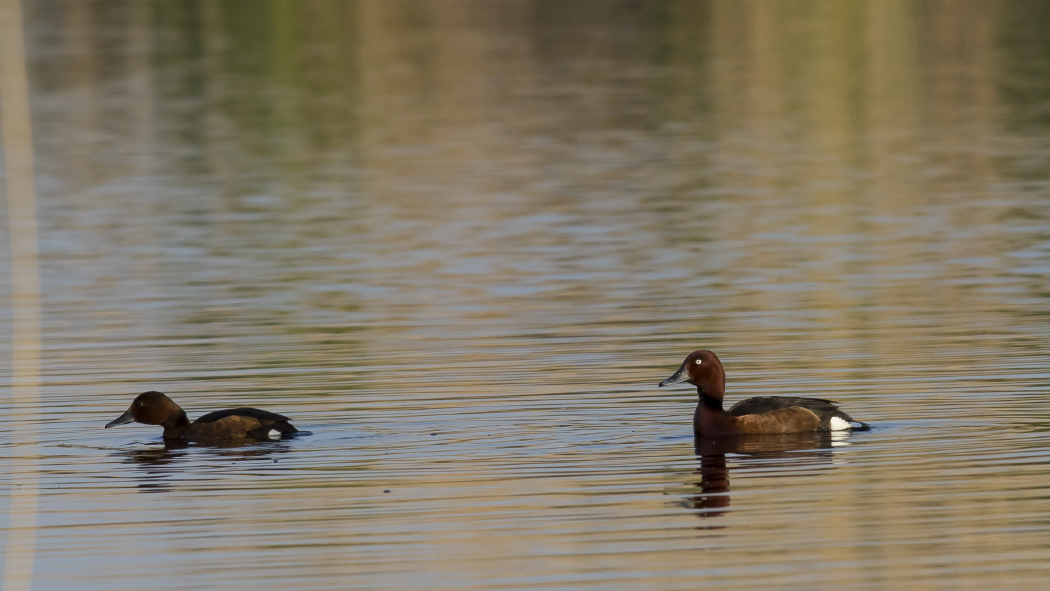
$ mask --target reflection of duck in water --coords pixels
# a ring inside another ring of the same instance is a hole
[[[163,393],[154,391],[139,394],[126,412],[105,426],[108,428],[132,422],[162,426],[165,441],[188,441],[210,443],[249,440],[279,439],[284,435],[290,435],[298,432],[287,417],[274,413],[253,408],[244,407],[211,412],[190,423],[184,410]]]
[[[168,478],[178,471],[176,464],[182,454],[177,449],[186,447],[184,443],[160,447],[142,448],[122,452],[124,462],[138,466],[142,471],[140,478],[139,488],[146,492],[168,492],[172,486]]]
[[[866,430],[870,428],[867,424],[854,420],[832,401],[821,399],[798,397],[752,397],[737,403],[727,411],[723,410],[723,402],[725,391],[725,375],[721,362],[712,351],[698,350],[689,354],[680,368],[670,377],[659,383],[660,387],[683,382],[687,382],[696,386],[701,399],[694,414],[694,432],[697,437],[748,434],[776,434],[820,431],[824,432],[846,430]]]
[[[268,460],[271,455],[288,452],[288,448],[278,443],[263,445],[253,445],[248,441],[233,442],[229,441],[203,448],[195,446],[176,440],[169,440],[162,447],[137,448],[117,453],[124,463],[134,465],[140,470],[138,487],[145,492],[167,492],[172,489],[173,482],[172,477],[187,471],[186,460],[203,458],[206,462],[216,462],[224,466],[229,466],[229,460]]]
[[[769,460],[777,460],[777,467],[792,467],[799,468],[832,462],[832,449],[836,443],[831,433],[808,432],[800,433],[761,435],[742,435],[722,437],[696,437],[695,448],[699,466],[700,481],[696,484],[700,489],[699,494],[690,494],[685,497],[684,507],[697,510],[700,517],[713,517],[725,515],[730,504],[730,489],[729,470],[726,454],[733,454],[736,461],[743,465],[759,463]]]

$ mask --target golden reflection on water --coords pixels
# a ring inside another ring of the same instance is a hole
[[[27,46],[40,201],[44,376],[39,436],[6,415],[3,433],[39,439],[41,531],[34,577],[38,587],[513,589],[528,588],[686,588],[1043,589],[1046,580],[1047,386],[1047,275],[1050,271],[1048,10],[1039,2],[783,1],[554,2],[526,1],[81,2],[37,0],[26,3]],[[874,431],[778,449],[695,449],[690,436],[693,395],[654,390],[664,368],[699,346],[716,350],[727,366],[729,403],[756,394],[812,395],[836,400]],[[254,405],[285,414],[314,435],[263,447],[164,449],[145,426],[105,433],[101,425],[147,388],[172,392],[194,417],[225,406]]]
[[[11,591],[31,588],[36,538],[38,502],[38,430],[41,377],[41,306],[33,148],[30,107],[20,1],[2,0],[0,4],[0,121],[6,182],[7,226],[10,243],[10,348],[11,352],[10,395],[7,404],[7,415],[24,426],[12,433],[7,446],[11,451],[5,477],[8,490],[5,554],[2,588]]]

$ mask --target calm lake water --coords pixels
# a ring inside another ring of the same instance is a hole
[[[12,273],[21,248],[5,221],[0,250],[0,484],[0,535],[9,589],[196,589],[675,590],[682,589],[1043,590],[1050,582],[1050,6],[1041,1],[505,1],[26,1],[23,5],[37,198],[40,362],[38,396],[21,399],[11,386],[18,353],[32,355]],[[756,394],[808,395],[837,400],[873,431],[823,438],[809,435],[728,446],[693,441],[694,390],[656,387],[696,347],[716,350],[727,368],[729,403]],[[289,415],[309,436],[239,447],[164,449],[159,428],[135,425],[103,430],[141,391],[164,390],[193,417],[224,407],[255,406]]]

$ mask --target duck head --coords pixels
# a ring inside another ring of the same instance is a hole
[[[175,403],[163,393],[155,391],[149,391],[138,395],[127,411],[117,418],[107,424],[105,428],[114,427],[132,422],[136,422],[150,425],[159,425],[164,427],[164,437],[167,439],[179,437],[189,423],[186,413]]]
[[[719,400],[723,400],[725,388],[725,374],[721,362],[715,354],[708,350],[698,350],[689,354],[681,366],[673,375],[659,383],[660,387],[686,382],[696,386],[700,395]]]

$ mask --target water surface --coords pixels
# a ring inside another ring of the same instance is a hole
[[[1050,12],[1041,2],[480,2],[35,2],[24,3],[38,198],[43,364],[38,408],[2,399],[0,481],[35,498],[34,589],[784,589],[1044,589],[1050,579],[1050,371]],[[695,392],[656,388],[692,348],[716,350],[727,369],[729,403],[750,395],[807,395],[834,399],[874,430],[831,438],[808,435],[722,447],[694,443],[690,424]],[[254,405],[288,415],[311,436],[241,447],[163,447],[159,428],[131,425],[103,430],[142,390],[166,391],[194,417],[219,408]],[[0,240],[2,334],[12,332],[11,243]],[[4,501],[5,551],[20,539]],[[0,359],[11,359],[12,340],[0,338]]]

